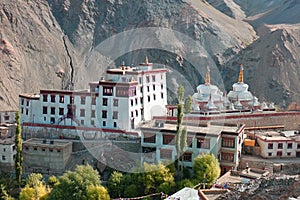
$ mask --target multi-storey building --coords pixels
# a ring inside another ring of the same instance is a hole
[[[47,128],[58,129],[71,129],[75,127],[79,130],[111,132],[115,130],[134,131],[137,125],[142,121],[152,119],[152,116],[160,116],[165,115],[165,107],[167,103],[166,69],[154,69],[153,64],[148,62],[147,57],[145,62],[136,67],[128,67],[123,64],[120,68],[110,69],[106,70],[106,77],[97,82],[93,82],[89,83],[90,88],[86,90],[69,91],[63,90],[40,90],[40,94],[22,94],[18,96],[20,100],[19,105],[21,112],[21,122],[24,129],[29,128],[33,131],[39,129]]]
[[[245,137],[244,132],[245,125],[213,123],[203,124],[193,124],[189,123],[186,125],[188,134],[187,137],[187,146],[183,155],[184,166],[189,167],[193,167],[193,161],[199,154],[208,153],[213,153],[217,159],[218,157],[221,167],[222,174],[229,170],[237,168],[241,154],[242,143]],[[176,123],[169,121],[162,123],[158,121],[152,121],[141,126],[142,136],[141,143],[144,155],[143,159],[147,162],[151,162],[155,163],[161,161],[173,161],[177,159],[177,155],[175,143],[176,131]]]
[[[272,131],[268,131],[266,132],[256,132],[255,136],[260,147],[260,155],[264,158],[279,158],[284,157],[289,158],[300,157],[300,136],[299,131],[286,131],[278,132]]]

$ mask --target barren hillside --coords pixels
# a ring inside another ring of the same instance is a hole
[[[156,0],[151,1],[109,0],[52,0],[44,1],[40,0],[30,1],[17,0],[13,1],[3,0],[0,4],[0,69],[2,73],[0,79],[0,109],[17,109],[18,94],[26,92],[38,92],[40,88],[73,89],[79,89],[86,88],[89,81],[96,81],[104,74],[105,68],[121,64],[124,60],[127,65],[134,65],[144,60],[146,54],[152,62],[164,65],[172,71],[168,76],[169,96],[173,97],[172,92],[179,83],[185,85],[187,94],[193,93],[197,84],[202,83],[207,65],[211,66],[213,83],[218,84],[222,89],[223,81],[228,91],[236,79],[238,67],[241,62],[246,66],[245,75],[252,91],[261,98],[284,106],[293,101],[299,102],[299,23],[299,2],[274,0],[252,1],[228,0],[219,1],[211,0],[204,1],[194,0],[175,1],[171,0],[162,1]],[[177,57],[183,57],[183,62],[179,63]]]

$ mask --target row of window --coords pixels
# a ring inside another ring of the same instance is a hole
[[[154,83],[152,86],[153,91],[157,90],[156,89],[156,85]],[[143,93],[143,86],[141,86],[140,89],[140,93]],[[150,87],[148,84],[147,88],[147,92],[150,92]],[[163,90],[164,86],[165,85],[161,84],[161,90]]]
[[[210,139],[208,138],[197,138],[197,148],[206,149],[210,149]],[[168,135],[164,134],[163,137],[163,144],[166,145],[174,145],[175,143],[175,135]],[[156,135],[154,134],[144,134],[144,143],[156,143]],[[189,137],[187,139],[187,145],[190,147],[192,147],[192,139],[193,138]]]
[[[21,101],[21,105],[25,105],[24,103],[25,101],[22,97]],[[26,106],[29,106],[29,100],[26,100],[26,101]]]
[[[63,95],[59,95],[58,98],[58,102],[61,103],[65,103],[65,97]],[[80,98],[80,102],[82,105],[86,104],[86,98],[85,96],[81,96]],[[42,101],[44,102],[48,102],[48,94],[44,94],[43,96],[42,94]],[[50,102],[55,103],[56,101],[56,95],[50,95]],[[69,102],[70,104],[74,104],[74,96],[69,96]],[[96,97],[93,96],[91,100],[91,104],[94,105],[96,105]],[[21,104],[23,105],[22,102]]]
[[[50,113],[51,115],[55,115],[56,113],[56,108],[54,107],[50,107]],[[80,117],[85,117],[86,115],[85,109],[80,109]],[[44,114],[48,114],[48,108],[47,106],[43,106],[42,113]],[[64,110],[66,109],[62,108],[58,108],[58,114],[60,115],[64,115]],[[91,111],[91,115],[90,117],[94,118],[96,117],[96,113],[95,110],[93,110]]]
[[[46,150],[46,148],[40,147],[33,147],[33,150],[36,151],[39,149],[41,149],[41,151],[45,152]],[[29,150],[29,147],[27,146],[26,145],[24,149],[27,151]],[[56,152],[59,153],[62,151],[60,149],[56,149]],[[55,150],[51,148],[50,147],[49,152],[53,152]]]
[[[277,145],[277,149],[283,149],[283,143],[278,143]],[[287,143],[287,149],[292,149],[293,147],[293,143]],[[274,148],[274,144],[272,143],[268,143],[268,149],[273,149]],[[297,144],[297,149],[300,149],[300,144]]]
[[[165,149],[161,149],[160,152],[160,159],[166,159],[171,160],[172,158],[172,150]],[[181,156],[183,157],[183,161],[186,162],[192,162],[192,152],[186,152]]]

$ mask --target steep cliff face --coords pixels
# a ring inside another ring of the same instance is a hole
[[[204,1],[175,1],[171,0],[161,1],[157,0],[149,1],[143,0],[139,1],[121,0],[74,0],[24,1],[18,0],[17,2],[7,1],[0,3],[0,17],[1,21],[0,37],[1,41],[0,48],[0,67],[2,72],[0,92],[1,108],[17,108],[18,94],[24,92],[37,92],[42,88],[70,89],[87,87],[88,81],[97,81],[103,73],[107,66],[107,55],[97,54],[96,58],[91,56],[94,49],[99,44],[114,35],[127,30],[144,27],[161,27],[175,30],[200,43],[204,51],[197,54],[203,53],[203,57],[195,66],[185,61],[181,67],[176,59],[179,54],[185,55],[190,53],[182,43],[182,37],[173,34],[172,39],[174,46],[173,52],[164,51],[144,50],[124,54],[117,61],[118,65],[123,59],[128,64],[136,64],[143,60],[146,53],[150,60],[157,63],[166,64],[176,72],[171,82],[174,87],[180,82],[180,77],[190,82],[190,92],[203,80],[202,76],[205,71],[206,65],[222,64],[253,41],[257,36],[249,24],[229,17],[214,8]],[[163,33],[155,33],[150,37],[155,37],[158,46],[163,45],[170,35]],[[128,41],[127,46],[134,45],[134,41]],[[146,43],[147,37],[140,39]]]
[[[299,80],[300,70],[299,66],[300,64],[300,57],[298,52],[300,51],[300,27],[270,25],[266,27],[269,31],[265,35],[242,51],[223,66],[226,79],[233,81],[237,81],[238,69],[238,64],[243,63],[245,67],[245,81],[250,85],[251,89],[260,99],[264,99],[268,101],[272,101],[279,105],[286,106],[293,101],[299,102],[300,96]],[[232,85],[227,84],[228,90]],[[231,74],[237,74],[233,77]]]
[[[63,37],[60,27],[51,14],[49,6],[43,1],[20,1],[16,2],[10,1],[2,1],[0,4],[0,66],[1,75],[0,96],[0,109],[17,109],[18,95],[23,92],[36,92],[41,88],[61,88],[61,83],[60,79],[57,75],[58,72],[64,72],[66,80],[70,78],[69,74],[70,70],[68,59],[62,37]]]
[[[197,85],[202,83],[207,64],[212,67],[212,82],[221,85],[224,81],[227,90],[231,89],[231,85],[235,80],[236,72],[240,63],[245,64],[245,75],[248,79],[252,90],[260,97],[283,105],[293,101],[299,101],[298,81],[299,73],[299,25],[298,8],[300,3],[293,1],[268,0],[256,1],[225,0],[221,1],[209,0],[205,1],[195,0],[184,0],[180,1],[168,0],[164,1],[154,0],[150,1],[110,0],[71,0],[0,1],[0,68],[1,72],[0,81],[0,109],[17,109],[18,94],[26,92],[38,92],[40,88],[57,89],[79,89],[86,88],[89,81],[97,81],[103,75],[106,68],[118,65],[124,60],[127,65],[139,64],[147,54],[151,62],[165,65],[173,72],[168,75],[170,98],[177,84],[185,85],[187,94],[193,93]],[[153,28],[147,31],[135,38],[135,32],[130,31],[149,27]],[[106,53],[99,51],[98,46],[104,44]],[[121,54],[114,57],[109,55],[119,50]],[[183,56],[183,62],[178,62],[179,56]],[[220,71],[224,78],[218,75]],[[193,42],[186,42],[186,38]],[[256,35],[255,28],[260,38]],[[166,31],[160,31],[162,27]]]

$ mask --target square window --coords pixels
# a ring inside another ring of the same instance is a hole
[[[278,143],[278,149],[283,149],[283,143]]]
[[[45,106],[43,106],[43,114],[47,114],[47,107]]]
[[[282,151],[277,151],[277,156],[282,156]]]
[[[64,115],[64,108],[59,108],[59,115]]]
[[[80,109],[80,117],[85,117],[85,109]]]
[[[51,95],[51,102],[55,102],[55,95]]]
[[[95,116],[95,110],[92,110],[91,115],[92,118],[95,118],[96,114]]]
[[[64,103],[64,96],[60,95],[59,98],[59,103]]]
[[[94,120],[91,120],[91,125],[94,126],[95,124]]]
[[[50,118],[50,123],[53,124],[55,123],[55,118],[53,117]]]
[[[290,149],[292,149],[293,145],[293,143],[288,143],[288,144],[287,148]]]
[[[84,120],[82,120],[80,121],[81,125],[84,125]]]
[[[70,104],[74,104],[74,97],[72,96],[70,96]]]
[[[107,106],[108,104],[108,99],[107,98],[103,98],[103,103],[102,104],[103,106]]]
[[[44,94],[43,97],[43,102],[47,102],[47,99],[48,95]]]
[[[118,119],[118,111],[113,111],[113,119]]]
[[[117,107],[118,105],[118,99],[114,99],[113,102],[113,106]]]
[[[272,156],[272,153],[270,152],[269,151],[268,156]]]
[[[108,111],[104,110],[102,112],[102,118],[107,118],[107,112]]]
[[[51,115],[55,115],[55,107],[51,107]]]
[[[91,102],[92,105],[96,105],[96,97],[92,97]]]
[[[6,160],[6,158],[3,154],[2,156],[2,160]]]
[[[81,104],[84,105],[86,100],[86,97],[82,96],[81,99]]]
[[[155,75],[152,75],[152,81],[155,82],[156,80],[156,79]]]
[[[268,149],[273,149],[273,143],[268,143]]]
[[[291,156],[291,152],[287,152],[287,156]]]

